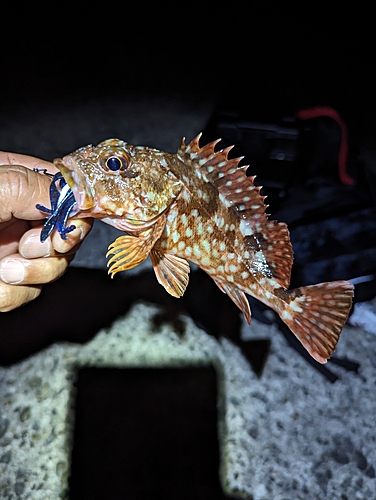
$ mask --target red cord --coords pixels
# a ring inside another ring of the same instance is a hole
[[[337,111],[330,107],[321,106],[323,107],[316,107],[298,111],[296,114],[297,118],[301,120],[305,120],[320,117],[328,117],[336,121],[340,127],[341,131],[341,140],[338,157],[338,172],[341,182],[346,185],[354,185],[355,183],[354,179],[346,172],[346,168],[348,152],[348,133],[347,128],[341,116]]]

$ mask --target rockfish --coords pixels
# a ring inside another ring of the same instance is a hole
[[[240,158],[229,159],[228,154],[231,148],[215,151],[217,140],[203,147],[199,146],[200,135],[186,145],[184,138],[175,155],[147,147],[134,146],[118,139],[109,139],[95,146],[89,145],[54,161],[74,195],[76,205],[70,215],[98,218],[125,232],[109,246],[109,272],[112,277],[117,273],[137,266],[149,256],[158,281],[174,297],[182,296],[188,284],[190,267],[188,261],[193,262],[210,275],[219,288],[230,297],[243,313],[247,322],[251,322],[251,312],[246,293],[274,309],[315,360],[324,364],[334,350],[352,303],[353,285],[346,281],[330,282],[288,290],[293,259],[293,252],[286,223],[269,220],[265,210],[267,206],[253,177],[246,177],[247,166],[239,166]]]

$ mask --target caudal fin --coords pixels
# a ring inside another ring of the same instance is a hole
[[[334,351],[343,327],[346,321],[352,304],[353,286],[349,281],[337,281],[336,282],[324,283],[299,288],[288,293],[285,309],[280,314],[281,318],[291,330],[315,360],[324,364]]]

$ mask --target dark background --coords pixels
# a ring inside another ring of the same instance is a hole
[[[214,12],[210,14],[203,12],[151,12],[148,5],[142,13],[125,9],[93,10],[80,14],[59,15],[52,19],[35,16],[27,20],[9,17],[4,24],[0,50],[1,60],[1,101],[12,106],[25,106],[29,101],[38,102],[44,107],[57,100],[85,99],[117,93],[123,94],[135,90],[149,94],[179,94],[189,97],[218,95],[222,89],[240,96],[245,104],[263,102],[265,112],[277,105],[295,110],[312,105],[330,105],[339,110],[353,132],[359,137],[372,136],[370,127],[375,123],[375,78],[372,60],[374,41],[371,33],[353,17],[350,22],[324,12],[314,21],[310,11],[292,17],[271,12],[261,15],[251,8],[247,11]]]

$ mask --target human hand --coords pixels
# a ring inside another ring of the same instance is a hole
[[[69,263],[74,257],[80,243],[89,232],[92,226],[92,219],[72,219],[72,223],[76,226],[75,230],[67,234],[67,240],[61,239],[60,235],[54,231],[45,242],[40,243],[40,234],[43,223],[43,214],[34,206],[38,203],[50,207],[49,190],[51,178],[41,173],[34,172],[32,168],[44,169],[53,174],[58,171],[54,164],[29,156],[0,152],[0,312],[10,311],[34,299],[40,294],[42,285],[55,280],[64,273]]]

